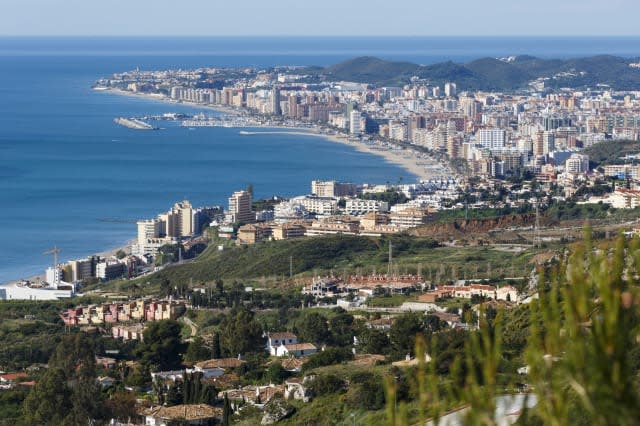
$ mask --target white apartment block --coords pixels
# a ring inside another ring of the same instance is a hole
[[[352,199],[346,200],[345,213],[352,215],[363,215],[367,213],[384,213],[389,211],[388,203],[384,201],[374,200]]]
[[[251,194],[246,191],[238,191],[233,193],[231,197],[228,199],[229,205],[229,214],[232,215],[232,222],[238,222],[251,223],[255,222],[255,214],[252,210],[252,199]]]
[[[360,111],[355,110],[350,113],[350,125],[349,129],[351,134],[361,134],[364,130],[363,119],[362,115]]]
[[[566,160],[565,165],[565,172],[573,174],[579,174],[586,173],[589,169],[589,156],[587,155],[574,153]]]
[[[477,143],[484,148],[492,149],[499,148],[503,148],[505,144],[506,134],[505,129],[480,129],[477,134]]]
[[[299,197],[295,197],[289,201],[293,204],[298,204],[304,207],[308,212],[316,215],[327,216],[335,214],[337,210],[337,200],[332,198],[309,196],[303,196]]]

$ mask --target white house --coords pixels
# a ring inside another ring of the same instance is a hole
[[[187,368],[185,371],[190,374],[197,373],[203,373],[203,379],[213,378],[218,377],[224,375],[224,369],[219,367],[207,368],[203,368],[197,365],[192,368]]]
[[[311,355],[317,352],[317,348],[313,344],[309,343],[302,343],[300,344],[282,344],[276,348],[275,352],[275,356],[292,356],[296,357],[305,356]]]
[[[177,370],[173,371],[169,371],[151,372],[152,381],[156,381],[157,378],[165,382],[168,381],[176,382],[178,380],[183,380],[185,372],[184,370]]]
[[[276,352],[278,347],[283,344],[287,344],[292,345],[297,344],[297,337],[295,334],[288,332],[279,332],[277,333],[269,333],[267,336],[267,351],[273,356],[277,356]]]

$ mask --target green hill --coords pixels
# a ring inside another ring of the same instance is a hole
[[[294,274],[317,271],[327,272],[333,269],[336,273],[345,270],[352,272],[359,268],[386,265],[388,253],[388,241],[392,240],[395,256],[406,256],[424,251],[436,247],[437,243],[429,238],[417,238],[402,234],[383,238],[377,238],[343,235],[337,235],[279,241],[270,241],[248,246],[233,247],[220,252],[215,245],[210,246],[202,255],[192,262],[179,265],[172,265],[158,272],[134,281],[152,284],[158,284],[168,280],[172,282],[209,282],[219,278],[250,279],[273,276],[289,276],[291,259]]]
[[[493,58],[481,58],[465,64],[458,64],[451,61],[424,66],[406,62],[388,61],[373,57],[358,57],[323,69],[319,68],[309,69],[309,73],[322,75],[328,79],[360,82],[379,86],[388,85],[402,85],[408,83],[413,76],[429,79],[434,84],[440,85],[449,81],[456,82],[460,90],[495,90],[504,91],[525,88],[530,81],[540,78],[547,78],[547,87],[594,88],[598,85],[607,85],[620,90],[640,90],[640,69],[629,67],[629,63],[638,60],[605,55],[565,60],[553,59],[542,59],[525,55],[516,57],[513,61],[505,61]]]
[[[361,82],[381,82],[396,83],[409,80],[411,76],[416,75],[422,68],[418,65],[407,62],[394,62],[386,61],[373,57],[359,57],[328,67],[321,72],[333,80],[341,80]]]

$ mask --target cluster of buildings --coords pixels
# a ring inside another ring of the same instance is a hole
[[[245,191],[238,191],[229,198],[229,210],[225,217],[225,224],[219,227],[219,236],[226,238],[235,238],[239,244],[251,244],[270,239],[279,240],[318,235],[338,234],[376,236],[400,232],[429,222],[444,199],[456,197],[457,180],[442,179],[418,184],[398,185],[380,185],[372,186],[332,181],[311,181],[311,194],[294,197],[288,200],[281,200],[274,206],[273,210],[258,212],[252,210],[251,194]],[[407,196],[407,202],[390,206],[388,202],[374,196],[366,198],[368,194],[383,194],[391,191],[399,191]],[[240,225],[233,228],[232,224]]]
[[[352,275],[341,277],[334,276],[314,277],[311,282],[303,288],[302,293],[311,295],[317,298],[333,297],[342,298],[348,295],[354,295],[358,297],[360,302],[364,302],[369,297],[379,293],[396,294],[408,294],[414,292],[420,292],[416,302],[421,303],[434,304],[438,301],[450,298],[459,298],[470,299],[475,296],[493,300],[498,300],[514,302],[519,302],[519,294],[516,288],[510,285],[506,285],[499,287],[482,283],[461,281],[451,285],[440,285],[433,287],[420,275],[402,274],[373,274],[371,275]]]
[[[194,208],[187,199],[177,203],[169,211],[158,215],[155,219],[141,220],[137,222],[137,239],[131,248],[133,254],[140,257],[149,256],[153,257],[158,253],[158,249],[167,244],[171,245],[193,237],[201,233],[203,226],[219,218],[222,210],[220,207],[208,207]]]
[[[454,81],[439,85],[414,76],[406,85],[394,87],[376,87],[366,84],[332,80],[328,77],[312,80],[295,68],[282,67],[271,70],[248,68],[243,69],[205,68],[194,70],[155,71],[120,73],[98,83],[103,86],[166,97],[177,102],[187,102],[233,108],[253,117],[264,117],[274,126],[280,122],[319,127],[329,132],[337,132],[384,149],[392,149],[398,142],[410,147],[416,156],[423,155],[422,150],[465,164],[469,175],[478,178],[486,185],[511,177],[535,176],[538,182],[555,184],[564,190],[564,197],[571,197],[582,187],[588,187],[606,176],[628,179],[634,182],[630,190],[640,189],[639,168],[631,158],[630,164],[612,167],[603,174],[590,169],[589,159],[581,150],[596,143],[619,139],[640,140],[640,92],[614,90],[604,85],[582,90],[548,88],[548,79],[533,80],[526,89],[512,93],[480,91],[461,91]],[[301,216],[300,206],[310,213],[325,216],[338,210],[332,202],[326,200],[322,191],[312,191],[317,197],[301,197],[279,207],[276,217]],[[273,228],[247,227],[241,240],[249,243],[263,239],[307,233],[300,224]],[[364,213],[387,213],[383,203],[351,202],[339,211],[355,217]],[[358,225],[341,219],[335,223],[316,224],[317,230],[309,230],[309,235],[336,232],[354,233]],[[617,207],[636,206],[636,196],[630,193],[618,192],[605,201]],[[400,224],[401,218],[380,223],[378,229],[358,231],[374,235],[394,231],[388,225]],[[198,82],[214,81],[221,76],[228,76],[225,87],[219,89],[203,88]],[[420,219],[410,215],[402,226],[414,226]]]
[[[405,142],[467,161],[474,175],[493,177],[508,176],[526,169],[539,173],[550,172],[542,167],[549,164],[556,173],[564,171],[567,159],[574,153],[597,142],[613,139],[640,140],[640,92],[613,90],[605,86],[582,90],[563,89],[553,91],[546,87],[544,80],[531,82],[528,89],[516,94],[460,91],[454,81],[438,86],[425,79],[413,77],[408,85],[394,87],[373,87],[367,84],[339,81],[306,82],[305,77],[286,69],[273,71],[254,69],[236,70],[234,79],[227,80],[227,86],[220,89],[197,88],[197,83],[227,73],[229,69],[199,69],[191,71],[160,71],[123,73],[101,82],[105,87],[115,86],[138,92],[162,94],[173,100],[232,107],[246,110],[254,114],[328,126],[354,136],[363,137],[379,136],[386,139]],[[584,173],[584,168],[571,168],[571,173]]]
[[[349,294],[357,294],[365,296],[369,296],[373,295],[377,292],[385,292],[397,294],[405,294],[425,287],[426,283],[421,275],[412,275],[374,274],[372,275],[351,275],[344,277],[328,276],[330,277],[314,277],[311,283],[303,288],[302,293],[311,295],[315,297],[337,297]]]
[[[131,322],[156,321],[179,318],[186,310],[185,304],[181,302],[171,301],[160,301],[136,300],[134,301],[104,304],[81,307],[77,307],[66,310],[60,316],[66,326],[89,325],[102,325]]]

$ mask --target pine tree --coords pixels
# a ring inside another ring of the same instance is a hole
[[[228,396],[225,392],[224,397],[224,401],[222,417],[222,425],[225,426],[229,426],[230,424],[231,409],[230,402],[228,398]]]
[[[220,337],[219,333],[215,332],[213,336],[212,347],[212,357],[213,359],[217,359],[221,358]]]

